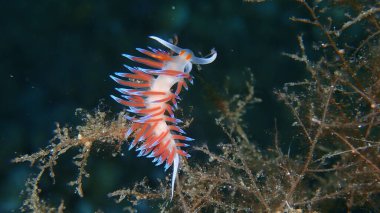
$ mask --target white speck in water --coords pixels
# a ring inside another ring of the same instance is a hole
[[[171,9],[174,10],[177,8],[174,6],[172,6]]]
[[[10,78],[14,78],[14,75],[10,74],[10,76],[9,74]]]
[[[312,117],[311,121],[318,124],[321,124],[321,122],[318,118],[314,117]]]

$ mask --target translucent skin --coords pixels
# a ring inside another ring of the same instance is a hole
[[[173,86],[183,79],[177,77],[161,75],[156,78],[152,83],[151,90],[164,92],[168,94],[166,97],[172,95],[170,91]],[[155,117],[161,119],[156,127],[153,131],[155,135],[159,135],[169,130],[169,133],[161,140],[165,141],[169,140],[170,141],[168,145],[167,149],[171,150],[176,147],[176,142],[174,138],[173,140],[173,135],[170,130],[167,123],[164,119],[165,114],[163,113]],[[162,69],[165,70],[174,70],[179,71],[184,70],[184,67],[187,61],[182,60],[182,57],[174,56],[172,61],[166,62]],[[163,98],[159,96],[148,96],[147,99],[147,108],[161,107],[159,109],[164,109],[167,103],[161,102],[157,103],[153,102]],[[176,156],[179,154],[175,154],[175,158]]]
[[[207,64],[212,62],[216,59],[217,53],[212,49],[212,55],[208,58],[199,58],[194,56],[191,50],[182,49],[166,41],[154,36],[149,36],[179,55],[174,56],[162,50],[151,49],[152,51],[137,48],[138,51],[152,58],[152,59],[136,57],[124,54],[123,56],[154,69],[124,66],[131,72],[127,73],[115,73],[116,76],[128,78],[129,81],[113,76],[109,76],[118,83],[129,88],[116,88],[122,94],[123,99],[110,95],[114,100],[123,105],[129,107],[128,111],[137,116],[133,117],[126,116],[133,124],[126,134],[126,140],[132,134],[135,139],[131,142],[130,149],[139,144],[137,151],[141,151],[137,156],[146,156],[149,158],[154,158],[152,161],[159,165],[165,162],[165,171],[173,164],[173,171],[171,191],[171,198],[173,198],[175,181],[178,172],[180,159],[181,156],[188,157],[191,156],[180,148],[188,145],[180,141],[192,141],[192,139],[183,135],[185,132],[176,125],[180,120],[175,118],[173,112],[177,107],[177,102],[178,96],[183,87],[187,88],[186,79],[192,83],[192,77],[190,73],[193,64]],[[171,89],[177,84],[176,91]]]

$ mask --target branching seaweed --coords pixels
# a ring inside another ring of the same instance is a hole
[[[75,186],[77,194],[81,197],[85,196],[82,187],[83,181],[83,177],[89,177],[89,173],[85,169],[91,151],[94,143],[99,143],[100,145],[109,144],[115,147],[115,153],[120,153],[120,148],[124,140],[124,136],[129,124],[127,122],[124,118],[124,112],[119,113],[115,119],[109,119],[106,112],[96,111],[94,116],[80,109],[76,112],[83,117],[84,124],[77,127],[75,131],[71,128],[62,127],[58,124],[56,125],[55,134],[50,145],[36,153],[29,155],[24,155],[16,158],[12,161],[16,163],[25,162],[30,162],[31,166],[36,165],[41,170],[36,177],[27,181],[27,197],[22,208],[23,211],[43,212],[53,212],[58,211],[54,208],[47,207],[44,201],[40,199],[39,194],[41,190],[38,186],[42,176],[48,172],[53,181],[55,177],[54,168],[59,157],[72,149],[77,149],[80,153],[74,157],[74,164],[78,167],[79,173],[77,178],[68,185]],[[64,208],[63,203],[57,208],[63,210]]]
[[[203,211],[242,211],[249,212],[255,210],[260,212],[281,211],[319,210],[328,209],[326,205],[331,200],[345,201],[348,212],[354,207],[367,205],[372,209],[379,209],[378,198],[380,193],[379,152],[380,92],[379,15],[379,8],[366,2],[362,5],[355,1],[336,1],[334,5],[324,1],[309,1],[299,0],[295,2],[304,7],[311,18],[290,18],[295,22],[310,25],[320,30],[322,41],[313,46],[319,59],[312,61],[307,54],[302,35],[298,36],[300,53],[295,54],[283,53],[294,60],[303,63],[310,76],[306,81],[287,83],[282,89],[274,91],[276,95],[289,109],[295,120],[293,126],[302,130],[295,140],[308,151],[295,157],[284,155],[281,149],[277,129],[275,127],[274,150],[275,157],[264,155],[256,150],[247,139],[247,133],[241,131],[241,110],[229,102],[213,97],[216,106],[220,109],[221,115],[217,122],[229,139],[230,143],[220,144],[221,154],[212,153],[206,146],[193,148],[209,156],[209,161],[198,165],[184,167],[183,172],[184,180],[179,180],[180,190],[178,199],[169,210],[190,212]],[[366,28],[367,35],[355,48],[355,41],[348,43],[343,39],[344,34],[359,23]],[[345,7],[347,11],[347,21],[341,24],[336,23],[328,16],[337,7]],[[251,95],[240,99],[243,107],[253,99],[253,89]]]
[[[377,203],[372,200],[379,191],[379,186],[380,175],[378,166],[380,162],[378,157],[379,151],[378,133],[379,113],[379,71],[378,62],[373,63],[373,57],[380,61],[379,55],[373,52],[379,47],[379,43],[375,42],[365,51],[358,51],[367,43],[379,33],[379,19],[377,15],[380,11],[378,7],[369,5],[365,8],[355,1],[337,1],[340,7],[347,6],[351,14],[358,14],[354,17],[349,16],[347,21],[339,27],[333,22],[332,18],[322,15],[335,8],[322,1],[311,3],[299,0],[298,3],[304,7],[309,14],[311,18],[290,18],[295,22],[305,23],[319,29],[322,35],[321,49],[316,49],[323,54],[315,63],[308,58],[302,36],[297,37],[301,52],[297,54],[284,54],[291,58],[304,64],[311,77],[306,82],[286,84],[282,90],[276,91],[277,96],[289,107],[308,144],[308,151],[301,169],[286,194],[285,200],[289,203],[295,205],[306,204],[313,205],[326,199],[346,198],[348,210],[362,202]],[[355,49],[353,43],[342,42],[343,33],[360,22],[368,22],[365,26],[370,35]],[[297,201],[299,196],[295,195],[300,183],[317,178],[320,183],[329,183],[328,187],[321,187],[309,197],[303,195],[303,202]],[[363,140],[373,140],[372,143],[363,143]],[[321,179],[321,173],[328,173],[328,175]],[[331,152],[335,152],[333,159],[331,161]],[[358,148],[365,150],[360,152]],[[361,197],[365,195],[365,200]],[[285,206],[284,202],[281,207]]]

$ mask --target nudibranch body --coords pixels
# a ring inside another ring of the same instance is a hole
[[[130,145],[129,150],[138,145],[139,156],[145,156],[149,158],[154,158],[153,161],[157,165],[162,165],[165,161],[165,171],[173,164],[173,172],[171,184],[171,198],[173,197],[175,182],[179,167],[180,157],[191,157],[180,147],[186,147],[189,145],[181,141],[191,141],[194,139],[184,136],[185,132],[177,125],[181,120],[175,118],[174,114],[182,87],[187,88],[186,79],[192,84],[193,78],[190,74],[192,68],[192,64],[208,64],[214,61],[217,55],[216,51],[212,50],[210,57],[206,58],[195,57],[191,50],[179,48],[179,47],[155,36],[149,36],[172,51],[173,55],[163,50],[150,48],[148,50],[137,48],[138,51],[150,57],[151,58],[144,58],[132,56],[125,54],[122,55],[131,60],[149,67],[150,68],[132,67],[124,65],[129,71],[125,73],[115,73],[117,77],[110,75],[111,78],[121,85],[128,87],[115,89],[121,93],[121,98],[110,95],[114,100],[123,105],[128,107],[127,111],[134,115],[125,117],[133,123],[130,128],[126,133],[125,138],[128,139],[132,134],[134,138]],[[118,77],[129,79],[130,80],[123,80]]]

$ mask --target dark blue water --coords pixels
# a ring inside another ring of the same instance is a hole
[[[211,146],[227,140],[213,123],[218,114],[205,89],[208,85],[228,100],[234,94],[245,94],[245,82],[252,72],[255,78],[256,95],[263,102],[250,107],[245,117],[252,142],[264,149],[270,145],[275,116],[278,120],[280,130],[286,130],[290,115],[284,113],[284,106],[277,101],[272,91],[287,82],[300,80],[306,77],[302,66],[281,55],[282,52],[293,52],[297,50],[296,35],[301,31],[305,33],[305,41],[315,36],[308,27],[290,22],[288,17],[304,13],[288,1],[270,1],[264,4],[248,4],[238,0],[186,1],[136,1],[122,0],[108,1],[104,0],[86,1],[69,0],[33,1],[22,0],[4,1],[0,2],[0,82],[1,89],[0,122],[0,212],[17,210],[22,200],[19,195],[27,178],[39,170],[24,164],[14,165],[9,161],[16,156],[35,152],[49,143],[56,122],[73,126],[80,122],[74,114],[76,108],[95,109],[102,99],[107,109],[117,112],[123,109],[108,97],[114,93],[115,84],[108,76],[113,72],[122,70],[122,64],[129,61],[121,57],[121,53],[136,54],[135,47],[159,46],[147,36],[155,35],[167,40],[177,35],[179,39],[179,46],[191,49],[197,54],[201,51],[205,56],[214,47],[218,52],[218,58],[214,63],[202,67],[201,71],[193,71],[207,83],[196,79],[189,91],[183,93],[180,107],[195,120],[187,132],[198,144],[207,143]],[[56,206],[64,198],[70,212],[92,212],[99,209],[109,212],[118,212],[123,208],[105,195],[119,188],[130,186],[145,176],[155,179],[164,177],[163,168],[153,166],[148,160],[135,157],[135,152],[125,152],[125,157],[114,158],[106,150],[92,155],[88,167],[91,177],[85,180],[85,198],[80,199],[66,183],[76,178],[77,172],[70,159],[76,152],[69,152],[56,169],[57,183],[49,190],[41,194]],[[149,211],[148,207],[141,206],[141,211]],[[46,184],[52,183],[46,178]]]

